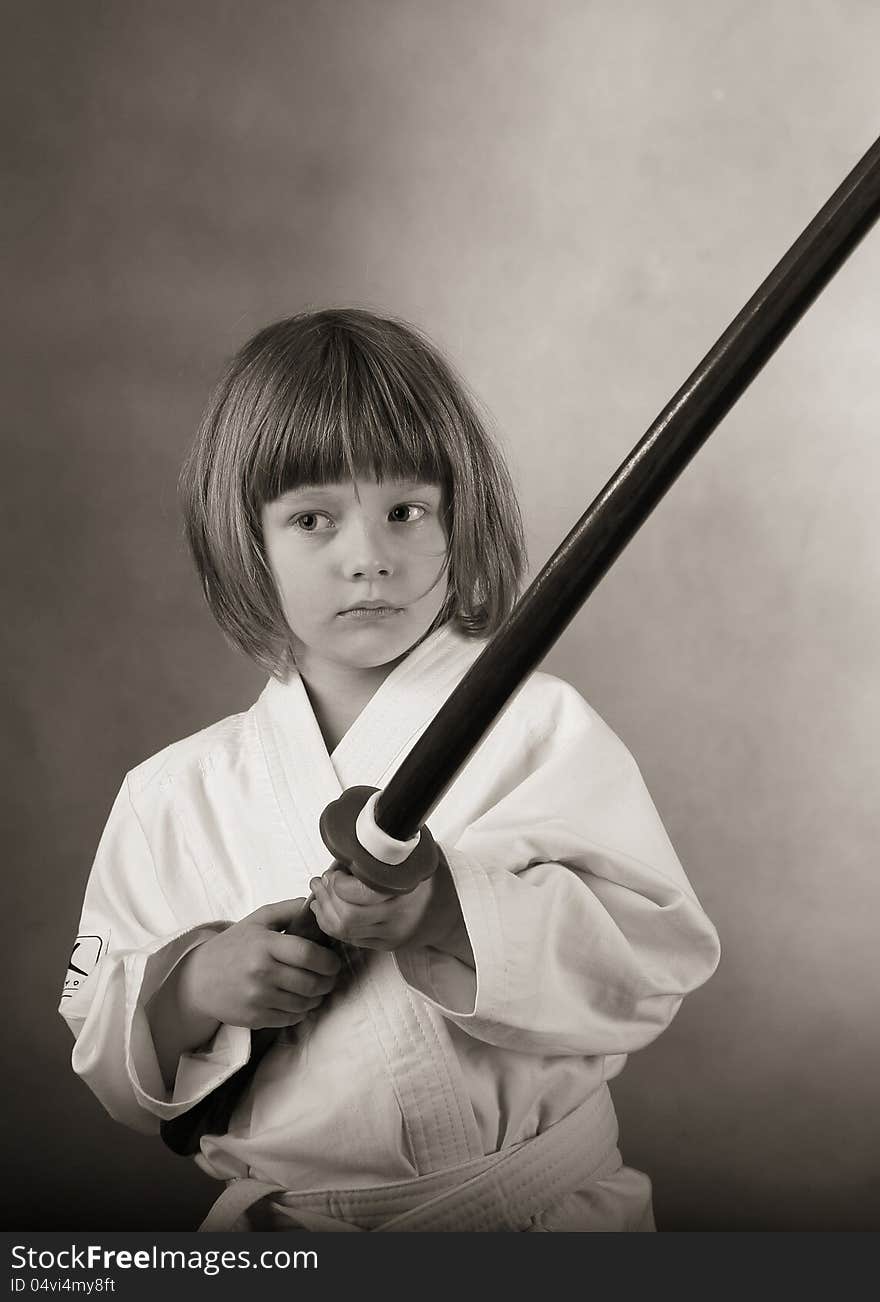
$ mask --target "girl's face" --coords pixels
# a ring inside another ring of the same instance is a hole
[[[371,669],[399,659],[425,634],[443,606],[447,589],[445,569],[447,541],[442,522],[442,491],[440,485],[413,481],[360,480],[295,488],[262,508],[261,518],[265,550],[292,638],[297,665],[304,676],[323,662],[356,669]]]

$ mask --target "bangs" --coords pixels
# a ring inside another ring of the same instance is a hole
[[[372,339],[340,327],[323,332],[300,344],[294,365],[275,369],[276,383],[265,396],[265,404],[253,442],[247,490],[253,511],[302,485],[336,483],[365,477],[379,480],[411,479],[451,486],[445,402],[438,405],[435,394],[425,394],[427,377],[418,357],[402,355],[400,349],[389,350],[386,339]]]

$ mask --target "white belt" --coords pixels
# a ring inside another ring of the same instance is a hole
[[[535,1215],[558,1199],[618,1170],[617,1123],[607,1086],[603,1085],[573,1112],[537,1136],[505,1150],[445,1170],[397,1183],[361,1189],[293,1192],[275,1184],[249,1178],[232,1180],[198,1229],[205,1232],[260,1229],[336,1231],[457,1231],[490,1232],[523,1230]]]

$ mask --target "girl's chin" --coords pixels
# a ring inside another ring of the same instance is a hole
[[[388,620],[365,623],[363,627],[345,630],[344,636],[335,643],[340,660],[355,667],[372,668],[400,658],[419,642],[428,630],[429,625],[413,627],[409,621],[395,624]]]
[[[376,658],[375,663],[382,663],[384,658],[402,654],[421,637],[421,631],[398,627],[395,631],[373,627],[345,634],[347,635],[336,644],[343,657],[359,659],[363,657]]]

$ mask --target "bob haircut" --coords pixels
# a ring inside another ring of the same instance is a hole
[[[381,481],[410,478],[441,485],[443,522],[447,538],[447,598],[430,632],[448,622],[467,637],[490,636],[501,625],[517,599],[526,559],[522,520],[509,474],[462,383],[432,345],[407,324],[357,309],[329,309],[296,315],[260,330],[232,359],[212,399],[182,471],[180,484],[186,534],[210,609],[230,641],[274,676],[283,680],[294,663],[290,634],[263,547],[261,508],[299,486],[368,478]]]

